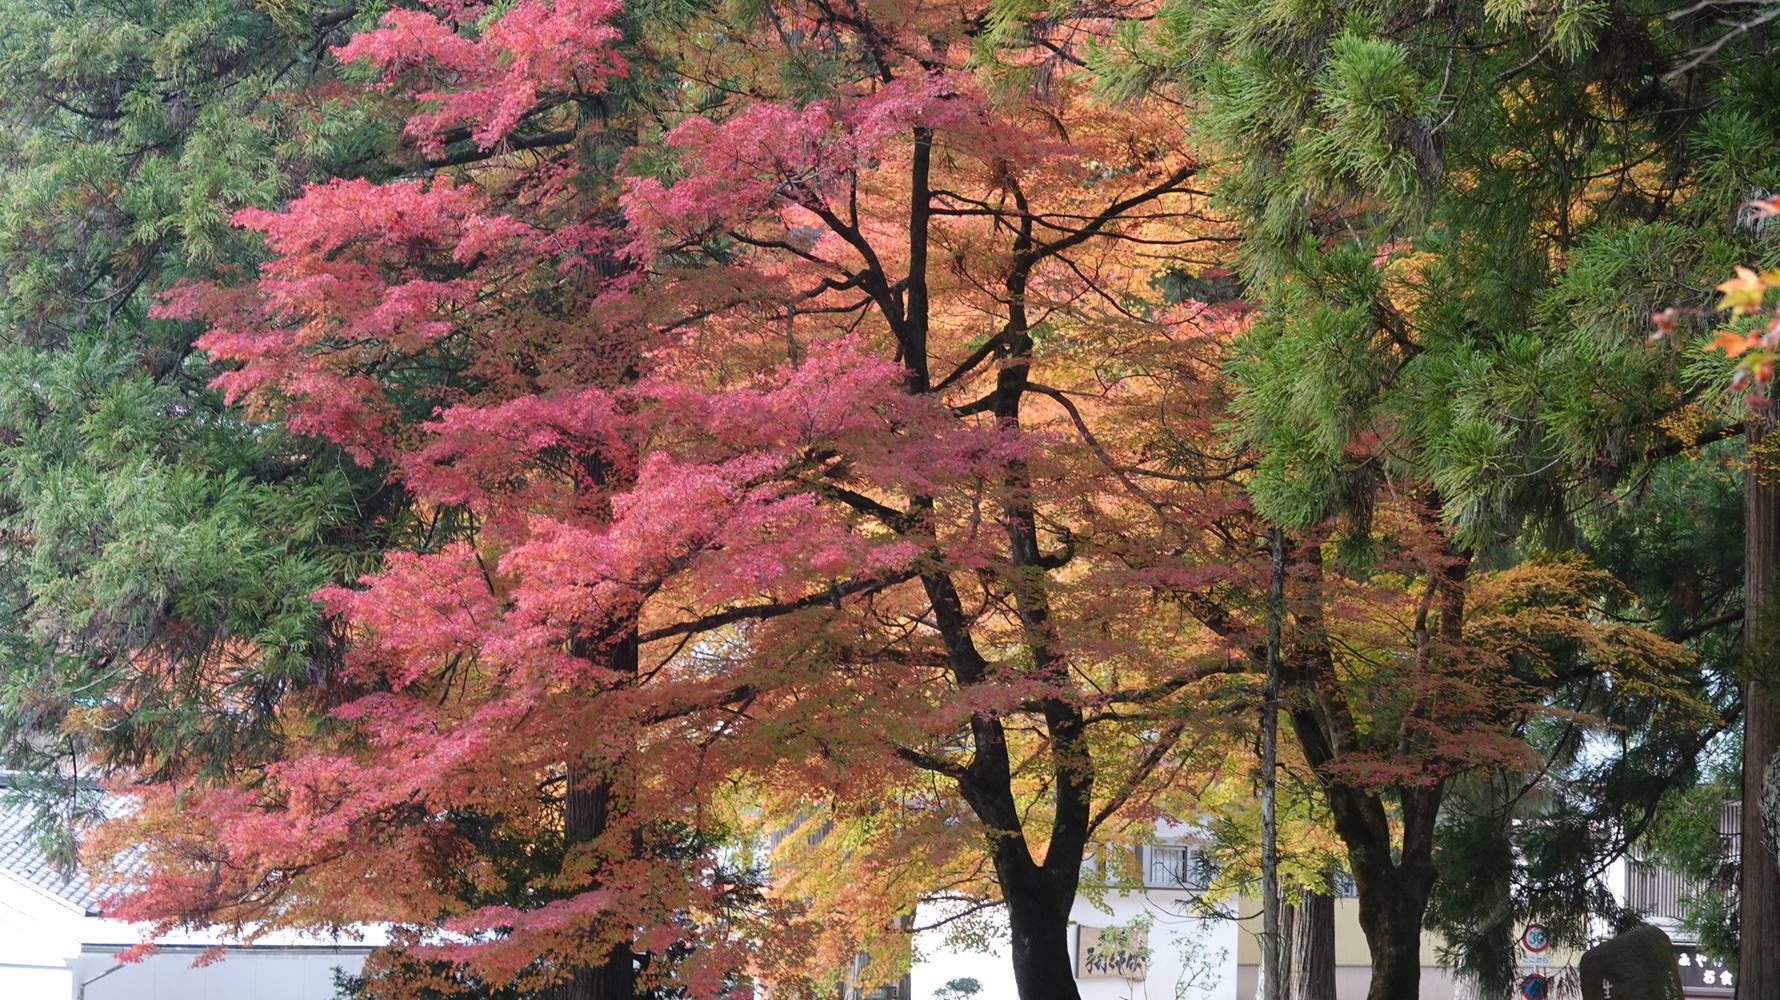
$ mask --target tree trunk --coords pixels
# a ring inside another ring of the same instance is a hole
[[[1307,894],[1295,909],[1290,933],[1291,947],[1290,971],[1287,977],[1289,1000],[1336,1000],[1335,977],[1335,900],[1331,895]]]
[[[1295,605],[1302,641],[1284,679],[1301,691],[1289,715],[1306,761],[1315,769],[1330,806],[1336,831],[1346,848],[1358,891],[1360,920],[1373,966],[1369,1000],[1418,1000],[1421,926],[1437,875],[1432,856],[1435,825],[1446,790],[1445,778],[1422,786],[1396,786],[1400,806],[1401,850],[1394,850],[1393,823],[1380,792],[1345,784],[1331,777],[1325,766],[1356,747],[1358,727],[1335,682],[1335,666],[1320,604],[1321,558],[1315,545],[1293,547],[1305,564],[1304,585],[1310,598]],[[1439,633],[1452,649],[1458,645],[1464,611],[1463,583],[1468,571],[1468,555],[1441,570]],[[1426,637],[1418,636],[1418,653]]]
[[[1005,865],[998,850],[997,869],[1002,878],[1003,894],[1009,913],[1014,979],[1019,1000],[1080,1000],[1069,944],[1069,915],[1076,890],[1072,880],[1059,880],[1027,859],[1015,859]],[[1028,871],[1014,873],[1003,869],[1022,867]],[[1022,854],[1026,851],[1022,843],[1013,847]],[[1067,887],[1053,883],[1070,881]]]
[[[1432,857],[1435,823],[1445,792],[1444,781],[1416,789],[1399,788],[1401,845],[1394,853],[1391,824],[1378,794],[1338,788],[1330,796],[1337,826],[1349,848],[1358,897],[1359,922],[1367,940],[1373,971],[1367,1000],[1418,1000],[1421,965],[1421,935],[1423,920],[1438,873]]]
[[[1742,997],[1780,997],[1780,931],[1780,867],[1762,844],[1759,808],[1763,770],[1780,746],[1780,715],[1773,700],[1774,682],[1780,671],[1775,653],[1780,641],[1780,608],[1772,607],[1769,590],[1780,567],[1780,462],[1763,440],[1768,430],[1763,419],[1752,415],[1747,440],[1745,483],[1745,646],[1744,719],[1739,920],[1740,934],[1737,992]]]
[[[1373,881],[1371,885],[1361,887],[1359,897],[1360,923],[1367,940],[1372,966],[1368,1000],[1419,1000],[1421,925],[1433,879],[1400,875],[1396,878]]]
[[[564,834],[568,846],[590,842],[605,833],[619,804],[619,796],[612,774],[591,775],[571,764],[568,776],[564,802]],[[577,969],[571,977],[548,991],[549,1000],[634,1000],[637,992],[636,957],[627,941],[613,946],[602,963]],[[608,652],[611,668],[628,676],[635,675],[638,655],[633,628],[630,638],[618,641]]]
[[[1277,527],[1272,530],[1270,541],[1272,556],[1265,677],[1261,721],[1260,793],[1261,797],[1261,881],[1263,920],[1260,1000],[1282,1000],[1286,996],[1285,967],[1286,955],[1281,934],[1276,807],[1277,783],[1277,732],[1279,705],[1281,639],[1285,558],[1282,532]]]

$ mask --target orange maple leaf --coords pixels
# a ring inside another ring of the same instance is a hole
[[[1742,354],[1753,346],[1753,342],[1750,337],[1727,330],[1722,330],[1717,333],[1708,345],[1708,349],[1715,349],[1723,351],[1730,358],[1735,358]]]

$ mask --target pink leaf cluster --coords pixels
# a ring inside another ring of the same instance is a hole
[[[627,63],[614,47],[620,33],[609,21],[620,9],[616,0],[521,0],[500,11],[472,37],[460,30],[494,13],[494,5],[482,3],[433,4],[430,10],[396,9],[385,15],[378,29],[357,35],[335,52],[343,60],[365,59],[383,71],[385,86],[402,90],[429,107],[410,116],[406,130],[434,154],[442,149],[448,131],[464,127],[473,143],[485,150],[495,147],[550,96],[586,98],[602,93],[612,78],[626,75]]]
[[[861,171],[874,167],[889,141],[915,127],[941,132],[981,127],[986,116],[984,99],[972,80],[960,74],[931,73],[918,78],[902,78],[858,97],[819,100],[800,105],[784,102],[758,102],[722,122],[694,115],[667,134],[666,143],[680,151],[684,176],[670,185],[649,177],[628,177],[622,204],[641,248],[653,247],[656,233],[666,231],[686,236],[709,233],[778,205],[816,207]]]

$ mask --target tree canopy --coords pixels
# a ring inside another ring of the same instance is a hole
[[[0,318],[1,735],[62,819],[94,805],[88,774],[135,802],[88,842],[122,885],[112,912],[157,927],[394,931],[353,989],[367,996],[726,997],[823,994],[864,954],[872,978],[901,970],[918,905],[1006,912],[1021,1000],[1078,997],[1067,943],[1071,905],[1128,877],[1103,863],[1169,821],[1217,834],[1221,890],[1240,891],[1256,857],[1246,799],[1262,710],[1289,720],[1285,816],[1315,846],[1287,879],[1315,896],[1339,866],[1357,888],[1378,1000],[1417,995],[1422,931],[1441,931],[1455,967],[1488,992],[1507,988],[1516,922],[1537,917],[1572,944],[1624,913],[1600,873],[1637,846],[1708,868],[1681,813],[1733,784],[1718,764],[1739,731],[1757,770],[1773,750],[1760,473],[1772,357],[1776,88],[1765,21],[1726,28],[1715,5],[1138,0],[1100,5],[906,0],[437,0],[391,5],[12,3],[0,21]],[[1744,927],[1761,926],[1780,880],[1744,881]],[[1705,937],[1734,948],[1722,906]]]

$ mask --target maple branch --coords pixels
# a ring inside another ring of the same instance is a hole
[[[1097,829],[1129,800],[1139,786],[1154,770],[1166,755],[1178,742],[1185,728],[1185,720],[1177,720],[1167,728],[1153,744],[1134,770],[1121,785],[1119,791],[1107,798],[1089,821],[1088,828],[1090,832]]]
[[[1175,676],[1143,688],[1116,690],[1095,700],[1104,704],[1146,704],[1176,692],[1194,682],[1213,676],[1251,672],[1253,668],[1252,664],[1245,664],[1240,658],[1226,657],[1216,664]]]
[[[751,236],[738,230],[729,230],[728,235],[739,242],[762,249],[774,249],[784,251],[807,261],[842,270],[837,264],[797,246],[787,240],[777,239],[769,239]],[[833,284],[832,287],[838,289],[858,286],[862,274],[856,273],[848,276],[843,282]],[[831,277],[825,277],[813,293],[806,293],[803,297],[808,298],[820,293],[824,286],[834,281]]]
[[[760,689],[754,685],[744,684],[726,690],[713,697],[669,708],[665,707],[643,715],[640,720],[648,724],[656,724],[684,717],[700,711],[730,706],[743,703],[742,711],[746,711],[746,704],[761,694]]]
[[[860,512],[871,515],[887,526],[904,533],[912,531],[915,526],[909,513],[898,510],[857,492],[825,482],[818,481],[808,484],[811,488]]]
[[[830,605],[844,597],[879,591],[914,578],[919,573],[911,569],[885,578],[855,580],[790,600],[732,607],[723,611],[672,625],[660,627],[638,635],[637,642],[641,644],[676,636],[707,631],[740,621],[774,618],[820,605]]]
[[[1195,161],[1181,166],[1165,180],[1143,191],[1110,204],[1079,230],[1054,242],[1041,244],[1030,253],[1030,261],[1036,262],[1087,241],[1132,207],[1176,191],[1180,185],[1197,173],[1199,166]]]
[[[558,107],[570,99],[567,95],[557,94],[541,99],[525,111],[516,121],[516,125],[530,120],[543,113]],[[450,145],[470,141],[476,132],[472,127],[465,125],[451,128],[438,133],[435,140],[442,145]]]
[[[952,372],[945,377],[934,387],[935,391],[942,390],[952,385],[993,355],[997,349],[1005,343],[1012,330],[1011,324],[1004,324],[1001,330],[987,340],[954,368]]]
[[[867,268],[858,273],[859,285],[878,305],[898,343],[900,353],[905,360],[910,355],[911,345],[907,317],[899,297],[899,290],[905,287],[904,282],[891,283],[887,273],[870,242],[859,228],[840,219],[819,196],[804,187],[804,197],[795,199],[797,204],[816,215],[833,232],[854,248]],[[911,364],[911,370],[925,379],[925,360],[917,367]],[[916,388],[925,389],[923,380]],[[924,331],[920,342],[924,349]]]
[[[1001,833],[995,840],[994,854],[1019,870],[1029,870],[1035,865],[1025,848],[1020,810],[1012,792],[1012,767],[1005,730],[999,719],[981,712],[971,715],[970,726],[974,751],[963,775],[957,779],[960,792],[979,819],[990,829]],[[923,574],[922,581],[933,615],[934,625],[946,647],[948,663],[958,684],[968,686],[984,682],[989,667],[972,639],[956,586],[947,573]]]
[[[967,771],[965,766],[953,761],[901,745],[893,745],[893,751],[897,756],[921,769],[944,775],[960,782],[967,778]]]
[[[1050,397],[1061,405],[1084,440],[1106,468],[1136,497],[1141,500],[1160,516],[1166,512],[1161,503],[1153,499],[1126,474],[1123,466],[1115,462],[1088,426],[1075,404],[1061,390],[1028,381],[1024,384],[1026,389]]]
[[[1133,474],[1169,481],[1190,484],[1205,484],[1230,480],[1238,474],[1256,468],[1258,464],[1252,460],[1231,465],[1224,471],[1219,473],[1199,475],[1172,473],[1135,466],[1122,466],[1122,471]]]
[[[479,162],[512,152],[561,146],[573,142],[579,133],[575,128],[568,128],[527,136],[511,137],[496,145],[486,149],[474,147],[436,158],[429,158],[425,164],[430,168],[443,168]]]
[[[1000,900],[975,900],[971,897],[935,895],[923,897],[923,901],[936,902],[971,901],[971,905],[957,912],[924,925],[910,927],[908,933],[914,934],[939,928],[985,910],[993,909],[1006,905]]]

